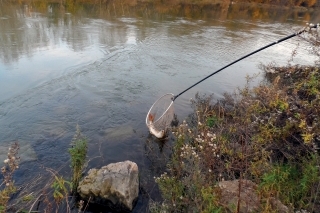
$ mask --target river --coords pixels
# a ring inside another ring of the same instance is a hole
[[[146,212],[149,199],[159,200],[158,190],[153,178],[163,172],[170,153],[169,144],[157,141],[149,135],[145,123],[145,116],[154,101],[165,93],[177,94],[207,75],[246,54],[301,29],[308,22],[319,22],[320,16],[319,11],[279,9],[267,6],[235,4],[229,1],[222,3],[197,5],[181,4],[164,5],[157,2],[152,3],[131,1],[93,1],[76,3],[67,0],[62,3],[58,1],[33,1],[21,3],[0,2],[0,143],[19,141],[30,145],[28,149],[32,149],[35,157],[22,162],[14,177],[17,184],[29,183],[37,177],[37,183],[28,189],[35,191],[40,190],[48,183],[47,167],[55,170],[65,177],[70,177],[69,156],[67,151],[78,124],[89,142],[87,170],[94,167],[100,167],[113,162],[128,160],[136,162],[140,169],[141,190],[138,202],[134,212]],[[230,67],[200,84],[179,97],[175,102],[175,112],[181,122],[192,110],[189,101],[198,92],[209,94],[214,93],[216,99],[221,98],[224,92],[231,92],[245,84],[247,75],[260,73],[259,64],[275,63],[279,65],[286,65],[297,43],[300,43],[300,51],[291,63],[312,64],[314,59],[308,54],[308,45],[296,37],[248,58]],[[263,80],[261,75],[255,82]]]

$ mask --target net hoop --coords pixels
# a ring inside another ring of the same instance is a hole
[[[170,126],[174,116],[173,103],[174,94],[170,93],[168,93],[158,98],[155,102],[151,107],[147,114],[146,119],[146,124],[149,129],[151,134],[155,135],[158,138],[162,138],[166,134],[164,134],[167,130],[169,126]],[[153,119],[154,120],[150,120],[150,115]]]

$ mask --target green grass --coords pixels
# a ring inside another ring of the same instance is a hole
[[[87,139],[82,135],[80,131],[79,126],[77,126],[77,130],[71,144],[72,148],[69,148],[69,153],[71,158],[71,162],[72,174],[73,174],[71,184],[72,182],[72,192],[76,192],[80,179],[81,179],[86,159],[87,149],[88,149],[87,144]]]

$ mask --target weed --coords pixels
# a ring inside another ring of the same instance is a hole
[[[22,201],[24,202],[28,202],[35,199],[33,195],[31,194],[33,193],[26,195],[22,197]]]
[[[8,158],[4,160],[5,165],[1,168],[2,176],[3,174],[4,179],[1,185],[2,188],[0,192],[0,212],[6,212],[8,203],[9,200],[11,195],[16,192],[16,186],[14,185],[13,176],[15,170],[19,168],[19,162],[20,158],[18,156],[19,144],[16,142],[9,147],[8,156]]]
[[[56,203],[60,203],[63,199],[67,198],[68,192],[69,194],[69,190],[71,187],[71,183],[68,181],[67,181],[62,177],[55,176],[55,180],[52,184],[51,186],[54,190],[53,192],[53,196],[56,202]]]
[[[302,162],[279,164],[274,165],[272,169],[267,173],[262,176],[262,181],[260,184],[260,192],[264,194],[265,200],[274,197],[279,197],[283,202],[289,206],[295,205],[291,207],[302,208],[308,208],[312,201],[311,197],[315,192],[314,186],[318,184],[320,180],[319,176],[318,161],[318,156],[313,154],[309,157],[302,159]]]
[[[72,192],[76,192],[79,182],[82,176],[82,172],[84,168],[85,161],[87,152],[87,139],[81,134],[79,126],[77,125],[76,133],[73,138],[71,144],[72,148],[69,148],[69,152],[71,159],[71,164],[72,172],[73,174],[71,184],[72,182]]]

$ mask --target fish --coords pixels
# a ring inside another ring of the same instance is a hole
[[[163,138],[165,134],[164,135],[165,131],[164,130],[158,131],[156,130],[152,122],[149,126],[149,130],[151,134],[152,134],[156,137],[160,139],[161,138]]]
[[[155,129],[157,128],[155,128],[153,122],[155,118],[155,114],[153,114],[149,113],[148,118],[149,122],[150,122],[148,126],[149,128],[150,133],[154,135],[155,137],[159,138],[163,138],[165,134],[165,131],[163,130],[159,131]]]

